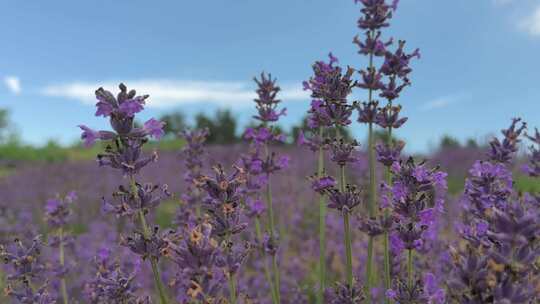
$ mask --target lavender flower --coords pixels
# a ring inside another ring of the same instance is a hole
[[[330,159],[340,166],[345,166],[349,163],[355,163],[358,159],[354,154],[356,150],[359,145],[356,140],[350,141],[352,142],[347,142],[343,139],[335,139],[329,143],[330,150],[332,157]]]
[[[540,177],[540,132],[536,127],[535,131],[535,135],[533,136],[526,134],[526,137],[534,143],[530,147],[531,156],[530,154],[529,164],[525,166],[525,172],[532,177]]]
[[[352,68],[348,68],[346,72],[343,74],[342,68],[334,65],[339,60],[330,53],[329,55],[329,62],[318,61],[312,66],[314,74],[314,76],[307,81],[303,81],[304,90],[311,90],[311,97],[324,101],[327,105],[333,103],[340,105],[344,105],[346,103],[346,99],[355,83],[352,79],[352,75],[354,71]],[[346,106],[342,109],[334,109],[335,112],[346,112]],[[333,121],[341,121],[336,118],[340,117],[333,113]],[[327,114],[332,117],[331,113]]]
[[[215,296],[221,288],[220,281],[210,284],[215,278],[217,274],[215,268],[216,263],[220,253],[220,249],[216,240],[212,238],[212,227],[208,223],[191,228],[185,235],[178,244],[170,243],[164,252],[178,265],[179,272],[174,280],[169,284],[177,286],[181,289],[179,298],[183,301],[189,299],[198,299],[202,300],[208,297]],[[202,288],[207,286],[208,289]]]
[[[406,143],[402,141],[397,141],[394,145],[390,146],[387,144],[377,144],[375,148],[377,155],[377,161],[387,167],[391,167],[394,163],[399,162],[401,153]]]
[[[357,206],[361,204],[362,198],[361,191],[354,185],[347,184],[344,190],[341,191],[334,187],[332,187],[326,190],[325,191],[329,199],[328,208],[335,209],[341,212],[346,213],[350,213]]]
[[[498,138],[494,138],[490,143],[491,150],[489,152],[488,156],[491,161],[503,163],[508,163],[511,159],[513,155],[517,150],[517,146],[520,142],[519,137],[526,128],[526,123],[521,123],[521,126],[518,127],[518,123],[521,122],[521,118],[513,118],[511,126],[507,129],[500,131],[504,135],[504,139],[501,143]]]
[[[94,257],[93,262],[97,271],[94,278],[85,283],[84,290],[86,296],[90,303],[95,304],[103,304],[108,303],[119,304],[123,303],[136,304],[151,304],[149,297],[142,296],[138,296],[138,291],[141,287],[134,281],[140,270],[140,265],[136,265],[136,267],[127,271],[118,263],[112,261],[110,249],[102,248],[98,251],[98,255]]]
[[[102,209],[103,211],[115,214],[119,217],[122,216],[137,216],[140,211],[144,214],[148,214],[150,210],[155,209],[161,202],[171,196],[167,185],[159,186],[148,183],[144,185],[135,182],[136,193],[131,189],[127,190],[123,185],[119,186],[118,191],[113,194],[113,200],[118,202],[117,203],[111,202],[103,198],[103,204]]]
[[[258,88],[256,92],[258,96],[255,100],[258,113],[254,118],[264,123],[273,122],[277,121],[279,117],[286,114],[286,109],[284,108],[277,112],[277,106],[282,101],[276,98],[278,92],[281,90],[279,86],[276,85],[276,78],[272,79],[271,73],[267,75],[263,72],[260,77],[260,79],[254,78],[254,80],[257,84]]]
[[[228,176],[221,165],[217,165],[213,169],[216,177],[202,176],[199,181],[201,188],[207,192],[208,196],[204,204],[206,211],[210,216],[213,229],[213,233],[220,237],[237,234],[246,228],[247,223],[241,222],[242,207],[240,203],[241,198],[239,189],[241,185],[245,183],[245,172],[240,168],[235,166],[235,172]]]
[[[142,146],[152,137],[159,139],[163,134],[162,128],[164,124],[154,119],[150,119],[140,128],[134,126],[135,114],[141,112],[144,108],[145,101],[149,96],[136,96],[134,89],[128,92],[125,85],[119,84],[120,92],[116,98],[109,92],[100,87],[96,92],[96,98],[98,99],[96,116],[110,117],[110,124],[114,132],[105,131],[112,139],[112,143],[107,145],[103,154],[98,154],[98,162],[100,166],[109,166],[122,172],[124,176],[129,178],[129,187],[125,188],[121,186],[116,194],[120,201],[119,205],[115,206],[108,202],[104,202],[104,211],[113,211],[120,215],[131,215],[136,213],[141,230],[133,231],[131,236],[121,238],[121,243],[145,259],[149,258],[155,283],[158,290],[161,304],[167,304],[167,298],[161,278],[157,263],[160,256],[160,251],[164,246],[163,236],[158,233],[157,229],[151,230],[146,221],[146,213],[158,204],[162,197],[156,197],[151,193],[160,188],[149,184],[144,186],[136,182],[136,176],[142,168],[151,162],[157,160],[157,152],[149,157],[142,157]],[[167,196],[166,186],[161,191]],[[88,135],[84,133],[82,137],[87,139]]]
[[[361,287],[357,286],[350,287],[344,284],[337,283],[335,287],[326,291],[325,294],[325,303],[336,304],[358,304],[362,303],[365,298]]]

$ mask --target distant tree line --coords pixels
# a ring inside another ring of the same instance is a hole
[[[242,135],[243,130],[240,130],[237,120],[230,110],[217,110],[213,116],[209,116],[204,113],[200,113],[195,116],[193,125],[188,124],[187,120],[184,114],[178,111],[165,114],[160,117],[160,120],[166,123],[164,130],[166,135],[171,138],[176,137],[185,127],[202,128],[208,128],[210,132],[207,142],[213,144],[229,144],[242,142]],[[300,134],[300,132],[308,133],[312,131],[307,124],[307,117],[304,117],[299,124],[292,127],[290,132],[287,132],[279,126],[274,126],[279,132],[287,135],[288,139],[288,143],[294,143]],[[339,128],[340,136],[351,139],[351,132],[346,128]],[[254,127],[256,123],[252,122],[246,127]],[[336,130],[330,130],[331,135],[335,134]]]
[[[168,138],[175,138],[185,127],[200,128],[208,128],[210,132],[208,143],[215,144],[230,144],[242,142],[242,135],[243,130],[240,129],[236,118],[229,109],[218,110],[211,116],[204,113],[200,113],[195,116],[193,125],[188,124],[186,117],[182,112],[177,111],[166,113],[159,118],[166,123],[165,128],[165,133]],[[0,109],[0,144],[5,145],[13,144],[19,142],[17,135],[9,120],[9,112],[5,109]],[[477,148],[480,146],[476,140],[471,138],[467,139],[464,143],[459,142],[456,138],[449,135],[443,135],[438,145],[438,149],[465,148]],[[281,133],[288,135],[288,143],[294,143],[299,136],[301,132],[307,133],[312,132],[308,125],[307,117],[304,117],[299,123],[291,128],[290,132],[286,132],[278,126],[277,127]],[[376,141],[387,141],[386,132],[375,132]],[[339,130],[340,136],[351,139],[352,135],[349,129],[345,128]],[[330,135],[334,135],[337,130],[329,130]],[[54,141],[50,141],[48,145],[56,145]],[[252,122],[248,127],[255,125]]]

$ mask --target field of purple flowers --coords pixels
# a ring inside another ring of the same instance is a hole
[[[285,136],[279,133],[276,122],[287,112],[280,104],[280,88],[275,77],[264,72],[255,78],[256,92],[253,114],[258,124],[243,131],[244,144],[224,146],[204,144],[209,130],[187,129],[178,135],[186,141],[181,152],[165,152],[145,150],[145,145],[164,136],[164,123],[152,118],[140,125],[133,123],[151,96],[140,95],[120,83],[118,93],[96,89],[96,115],[110,121],[110,130],[95,130],[81,123],[82,139],[88,148],[98,143],[103,148],[94,163],[81,161],[24,166],[0,181],[0,255],[5,263],[0,267],[1,303],[116,303],[120,304],[315,303],[349,304],[366,303],[538,303],[540,292],[540,179],[540,132],[517,118],[495,138],[484,148],[448,148],[425,158],[401,154],[406,143],[394,138],[395,130],[407,126],[397,99],[410,86],[413,61],[420,58],[419,49],[408,51],[405,41],[384,37],[384,33],[397,9],[398,1],[356,0],[360,7],[359,34],[353,40],[367,64],[363,67],[342,67],[331,52],[327,59],[313,63],[313,76],[303,83],[313,100],[307,112],[309,131],[300,133],[295,146],[285,145]],[[344,135],[343,128],[361,128],[368,130],[368,141],[364,146]],[[351,92],[365,93],[365,100],[352,101]],[[527,155],[517,155],[521,144],[530,147]],[[375,132],[387,134],[382,142]]]

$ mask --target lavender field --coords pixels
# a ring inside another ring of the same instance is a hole
[[[280,123],[291,116],[285,106],[287,95],[278,75],[255,71],[252,86],[255,97],[249,108],[250,123],[238,130],[228,111],[217,112],[215,121],[199,114],[195,124],[184,123],[179,114],[148,117],[153,95],[127,83],[117,83],[114,92],[96,86],[92,109],[79,123],[80,139],[75,146],[41,149],[0,147],[0,231],[0,284],[3,290],[0,303],[47,304],[87,303],[92,304],[212,304],[301,303],[356,304],[361,303],[432,304],[455,303],[534,304],[540,300],[540,132],[536,127],[540,122],[516,118],[491,122],[493,132],[485,142],[471,139],[465,144],[446,136],[436,148],[424,153],[408,150],[400,132],[413,122],[422,123],[428,116],[405,117],[406,103],[399,100],[412,86],[415,64],[422,59],[422,51],[390,33],[401,4],[395,0],[355,0],[357,35],[351,38],[358,54],[356,62],[343,62],[332,53],[311,64],[311,75],[301,84],[309,98],[295,128],[284,129]]]

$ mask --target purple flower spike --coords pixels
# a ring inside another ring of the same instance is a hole
[[[518,145],[520,141],[519,137],[526,128],[527,127],[526,123],[522,122],[518,128],[518,123],[522,121],[520,118],[514,118],[510,127],[501,131],[504,137],[501,143],[498,138],[494,138],[490,143],[491,148],[488,154],[490,160],[495,162],[506,163],[510,162],[513,156],[518,150]]]
[[[525,171],[529,176],[534,177],[540,177],[540,132],[536,127],[535,131],[535,135],[531,136],[527,134],[526,137],[534,143],[530,147],[530,152],[529,163],[525,167]]]

